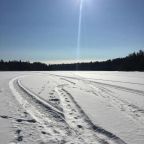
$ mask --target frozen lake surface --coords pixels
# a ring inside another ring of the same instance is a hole
[[[92,72],[88,71],[84,72],[69,72],[1,72],[0,75],[0,144],[43,144],[47,143],[54,144],[126,144],[144,144],[144,72]]]

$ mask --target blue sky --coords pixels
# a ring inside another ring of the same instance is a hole
[[[50,62],[57,61],[72,61],[77,59],[77,42],[78,28],[79,8],[80,0],[0,0],[0,59],[9,60],[20,60],[18,59],[33,61],[46,61]],[[144,0],[83,0],[81,31],[80,51],[79,60],[102,60],[125,56],[133,51],[137,51],[144,48]]]

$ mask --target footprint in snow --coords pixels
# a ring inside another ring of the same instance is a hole
[[[46,134],[46,132],[45,131],[41,131],[42,134]]]
[[[23,141],[23,136],[19,134],[21,134],[21,130],[19,129],[17,130],[16,131],[17,136],[18,135],[16,139],[18,142]]]
[[[78,128],[84,128],[80,125],[77,125]]]
[[[24,116],[27,117],[28,113],[26,112],[24,112]]]
[[[8,119],[12,117],[10,117],[5,115],[0,115],[0,117],[4,119]]]
[[[36,120],[34,119],[27,120],[23,119],[16,119],[17,122],[23,122],[23,121],[31,123],[36,123]]]
[[[21,130],[19,128],[17,131],[16,129],[16,134],[20,134],[21,132]]]
[[[36,120],[34,119],[27,119],[29,120],[25,119],[18,119],[4,115],[0,115],[0,118],[7,119],[13,119],[17,121],[18,122],[23,122],[23,121],[31,123],[36,123]]]

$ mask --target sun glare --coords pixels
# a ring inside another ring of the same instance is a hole
[[[77,59],[79,59],[80,55],[80,46],[81,36],[81,32],[82,18],[82,12],[83,4],[83,0],[80,0],[79,10],[79,14],[78,25],[78,29],[77,42]]]

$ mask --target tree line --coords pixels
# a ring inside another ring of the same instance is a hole
[[[142,50],[138,51],[140,52],[135,52],[123,58],[118,58],[110,60],[104,61],[98,62],[100,61],[93,62],[81,63],[63,64],[56,64],[48,65],[43,63],[37,62],[32,63],[28,62],[18,61],[8,61],[8,62],[1,60],[0,63],[0,71],[66,71],[64,70],[73,71],[77,70],[84,71],[105,71],[144,71],[144,51]]]

